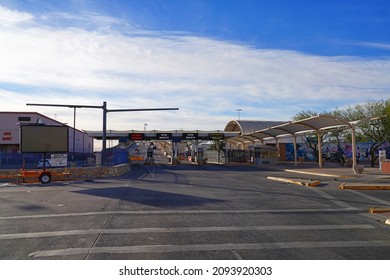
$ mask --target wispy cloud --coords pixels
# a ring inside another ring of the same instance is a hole
[[[57,14],[33,15],[27,13],[9,10],[0,6],[0,96],[2,100],[0,110],[32,110],[25,107],[25,103],[60,103],[101,105],[104,100],[113,108],[181,107],[179,112],[113,114],[109,118],[109,129],[141,129],[146,122],[153,129],[222,129],[229,120],[236,117],[236,108],[243,108],[242,118],[287,120],[300,110],[310,109],[325,110],[351,102],[363,102],[369,99],[388,98],[390,90],[390,61],[385,59],[378,60],[348,57],[321,57],[290,51],[256,49],[245,45],[187,34],[145,31],[130,25],[126,28],[116,19],[96,14],[86,14],[85,18],[80,15]],[[80,109],[78,127],[85,129],[102,129],[98,121],[100,112]],[[72,117],[70,110],[42,107],[33,110],[57,116],[62,121],[71,123]],[[55,15],[67,20],[58,25],[52,24]],[[85,19],[90,23],[87,28],[81,23]]]
[[[6,26],[10,26],[22,23],[29,22],[33,20],[33,16],[31,14],[8,9],[1,6],[0,7],[0,25]]]
[[[343,44],[357,46],[371,48],[377,49],[390,50],[390,44],[388,43],[370,42],[365,42],[347,41],[338,41]]]

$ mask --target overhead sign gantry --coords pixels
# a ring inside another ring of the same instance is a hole
[[[107,129],[107,112],[127,112],[150,111],[162,111],[175,110],[179,110],[179,108],[154,108],[132,109],[107,109],[107,101],[104,101],[102,106],[86,105],[81,105],[59,104],[40,104],[28,103],[25,105],[32,106],[38,106],[61,107],[66,107],[74,109],[74,125],[73,129],[75,130],[76,116],[76,108],[82,108],[103,109],[103,117],[102,146],[102,165],[105,166],[107,162],[106,155],[106,140],[108,139],[106,135]],[[73,137],[74,141],[75,141],[75,136]],[[73,147],[76,145],[74,143]]]
[[[124,139],[135,141],[149,141],[153,140],[160,141],[171,141],[175,142],[197,140],[212,141],[223,140],[227,138],[236,137],[240,134],[240,132],[224,131],[217,130],[213,131],[207,131],[195,130],[188,131],[184,130],[162,131],[157,130],[145,131],[130,130],[124,131],[111,130],[107,130],[106,135],[107,139],[115,140]],[[103,136],[102,131],[85,131],[89,136],[95,139],[101,140]]]

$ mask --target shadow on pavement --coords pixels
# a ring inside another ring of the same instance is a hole
[[[184,207],[206,205],[204,204],[224,202],[223,200],[213,199],[182,194],[143,189],[139,188],[127,187],[118,187],[114,188],[105,188],[82,190],[78,191],[74,191],[74,193],[104,197],[108,198],[119,199],[125,201],[152,206],[159,207]]]

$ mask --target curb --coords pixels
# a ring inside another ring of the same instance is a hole
[[[371,208],[369,209],[370,213],[385,213],[390,212],[390,208]]]
[[[305,171],[296,170],[288,169],[283,170],[286,172],[297,173],[305,174],[309,175],[322,176],[327,177],[344,178],[354,178],[354,176],[342,175],[331,174],[321,173]]]
[[[362,190],[390,190],[390,185],[371,184],[356,184],[346,185],[346,183],[342,183],[344,184],[339,185],[338,189],[343,189]]]

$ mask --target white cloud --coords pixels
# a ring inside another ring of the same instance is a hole
[[[304,110],[329,106],[333,109],[347,102],[353,103],[389,97],[390,87],[390,61],[345,57],[318,57],[290,51],[256,49],[243,45],[183,34],[156,33],[133,29],[129,32],[113,31],[119,21],[94,14],[87,15],[89,21],[96,20],[96,25],[103,27],[90,30],[80,27],[52,27],[44,24],[31,15],[0,8],[0,83],[2,103],[0,110],[30,110],[24,103],[39,103],[100,105],[107,100],[109,108],[180,107],[180,112],[111,113],[109,117],[109,129],[142,129],[145,122],[152,129],[222,129],[229,120],[236,117],[235,108],[243,108],[242,118],[287,120],[300,109]],[[89,130],[101,129],[100,118],[102,112],[79,109],[77,127]],[[73,112],[69,109],[41,107],[33,110],[57,116],[63,122],[72,123]],[[67,18],[67,14],[62,14],[61,18]],[[68,18],[76,17],[70,14]]]
[[[5,8],[0,5],[0,26],[12,26],[17,24],[29,22],[33,20],[33,16],[27,13],[21,12],[16,11]]]

